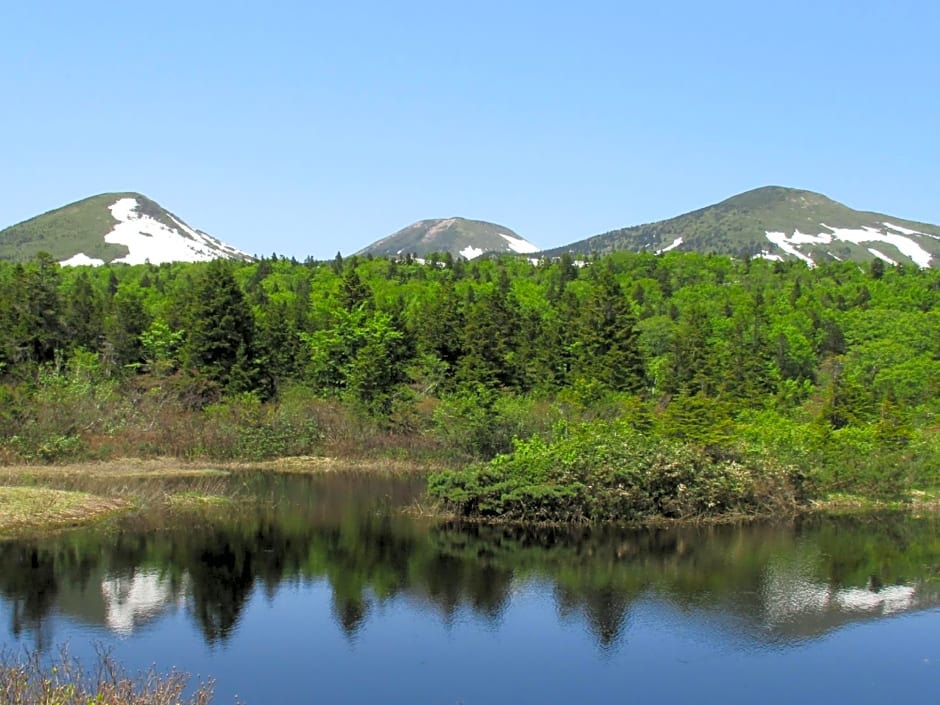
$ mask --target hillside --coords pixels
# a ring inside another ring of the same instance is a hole
[[[192,228],[182,220],[147,197],[137,193],[108,193],[91,197],[48,212],[0,231],[0,260],[27,261],[43,250],[62,263],[73,265],[118,262],[132,264],[182,261],[186,262],[205,261],[218,258],[250,259],[249,255],[201,231]]]
[[[371,254],[377,256],[395,256],[414,255],[420,257],[436,252],[472,259],[486,253],[518,253],[523,254],[536,252],[540,249],[506,227],[488,222],[458,218],[421,220],[393,234],[370,245],[356,254]]]
[[[719,203],[663,221],[615,230],[544,252],[551,257],[567,252],[577,254],[600,254],[618,251],[646,251],[659,253],[676,250],[778,259],[799,259],[811,264],[835,260],[870,262],[875,256],[888,263],[914,264],[921,267],[940,266],[940,227],[874,212],[856,211],[819,193],[774,186],[770,186],[742,193]]]

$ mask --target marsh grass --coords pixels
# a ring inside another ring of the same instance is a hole
[[[63,648],[56,659],[45,661],[37,651],[18,658],[9,650],[0,653],[0,702],[6,705],[210,705],[213,698],[213,682],[201,683],[190,690],[190,676],[176,671],[161,674],[152,668],[135,676],[128,675],[106,650],[99,650],[97,661],[91,669],[86,669]]]
[[[127,509],[129,505],[127,501],[116,497],[104,497],[84,492],[38,487],[0,486],[0,534],[39,528],[61,528],[94,522]]]

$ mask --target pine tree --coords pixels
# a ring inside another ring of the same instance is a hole
[[[599,276],[599,281],[585,305],[579,322],[578,349],[575,363],[577,372],[586,378],[600,381],[616,391],[638,392],[643,387],[644,367],[638,344],[637,321],[630,303],[611,271],[604,269]]]
[[[223,260],[214,260],[208,264],[201,278],[197,280],[188,314],[186,358],[189,365],[198,370],[230,392],[250,391],[258,378],[254,363],[254,338],[255,328],[252,313],[234,277],[231,265]]]
[[[104,322],[103,318],[104,302],[100,294],[93,288],[85,271],[80,271],[64,306],[63,325],[68,336],[71,346],[84,348],[91,351],[97,350],[100,346],[104,333]]]

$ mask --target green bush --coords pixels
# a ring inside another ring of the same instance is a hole
[[[429,494],[461,516],[520,521],[633,521],[660,517],[685,519],[726,514],[748,514],[791,509],[799,502],[799,472],[771,461],[758,464],[739,458],[715,458],[696,446],[642,435],[625,422],[595,422],[557,429],[555,439],[549,442],[539,437],[516,442],[512,453],[498,456],[489,463],[460,471],[442,471],[429,477]]]
[[[555,414],[548,405],[527,397],[505,394],[482,385],[468,385],[456,392],[443,398],[433,412],[435,432],[445,443],[466,457],[488,459],[511,450],[515,438],[549,433]]]

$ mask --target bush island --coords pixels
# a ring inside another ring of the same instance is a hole
[[[560,522],[639,521],[653,518],[688,519],[729,514],[755,514],[793,510],[801,500],[801,475],[795,468],[770,461],[753,461],[726,451],[718,457],[690,444],[643,435],[626,423],[599,421],[558,429],[552,442],[538,437],[516,442],[512,453],[498,456],[489,463],[462,470],[437,472],[429,478],[429,494],[460,516],[515,521]]]

